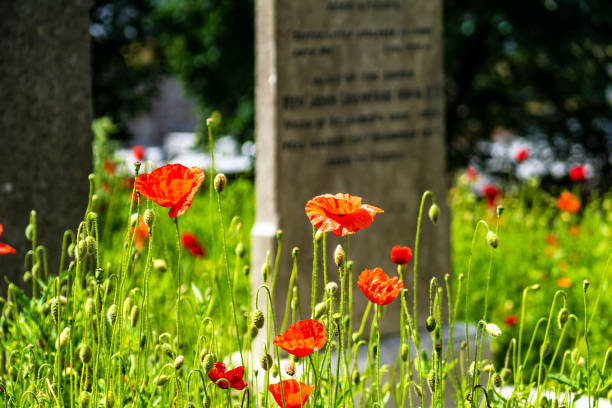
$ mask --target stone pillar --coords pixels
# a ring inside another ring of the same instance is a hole
[[[2,168],[0,175],[0,223],[4,224],[4,233],[0,240],[17,248],[17,254],[0,256],[0,279],[8,278],[22,283],[24,257],[31,244],[25,237],[24,230],[28,223],[30,210],[35,208],[38,218],[38,243],[47,246],[50,273],[57,273],[62,236],[65,229],[75,229],[87,206],[88,188],[88,176],[92,167],[91,134],[90,128],[92,119],[89,20],[90,0],[61,0],[47,1],[25,0],[7,0],[0,3],[0,24],[2,28],[0,39],[0,98],[3,107],[0,116],[0,161]]]

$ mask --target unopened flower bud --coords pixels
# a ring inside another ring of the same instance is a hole
[[[107,313],[107,318],[111,326],[115,323],[117,315],[117,309],[118,309],[116,304],[113,304],[108,308]]]
[[[492,377],[492,381],[495,387],[499,388],[503,385],[503,381],[501,375],[498,373],[494,373]]]
[[[326,290],[328,294],[328,295],[332,296],[331,295],[335,294],[338,288],[337,282],[331,281],[326,285]]]
[[[423,393],[422,388],[421,386],[415,383],[413,383],[413,384],[415,391],[415,392],[419,398],[421,398],[423,397]]]
[[[435,329],[437,325],[436,319],[432,316],[431,315],[427,317],[426,322],[426,328],[428,332],[433,332]]]
[[[284,233],[282,229],[278,229],[276,233],[276,237],[277,241],[278,241],[282,240]]]
[[[261,274],[262,272],[262,278],[264,282],[267,282],[269,277],[270,268],[268,263],[266,261],[266,263],[262,265]]]
[[[491,247],[496,248],[498,247],[498,237],[496,233],[491,230],[490,230],[487,232],[486,239],[487,242]]]
[[[360,338],[361,338],[361,334],[358,332],[354,332],[352,335],[352,339],[353,343],[355,343],[359,342]]]
[[[285,373],[290,376],[296,375],[295,374],[296,367],[293,363],[289,363],[285,365]]]
[[[320,302],[315,306],[314,317],[316,319],[320,318],[322,316],[326,313],[328,309],[327,302]]]
[[[568,309],[564,307],[559,310],[557,317],[557,321],[559,329],[563,328],[567,322],[570,314]]]
[[[75,245],[74,243],[70,243],[68,246],[67,252],[69,257],[74,258],[76,253],[75,249]]]
[[[28,224],[25,230],[25,234],[26,238],[28,241],[32,241],[34,229],[34,227],[32,224]]]
[[[124,318],[127,318],[128,317],[130,312],[133,305],[133,299],[129,296],[127,296],[124,302],[123,307],[123,314]]]
[[[95,306],[93,298],[89,297],[88,297],[85,303],[85,304],[84,308],[87,316],[92,316],[95,312]]]
[[[154,378],[153,383],[154,385],[158,386],[162,386],[168,382],[169,378],[167,375],[161,374]]]
[[[92,236],[87,236],[85,239],[87,253],[90,255],[91,255],[95,254],[96,250],[96,241],[94,237]]]
[[[500,375],[504,383],[506,383],[510,380],[512,373],[511,369],[506,367],[502,369]]]
[[[401,349],[401,353],[400,351],[402,361],[406,362],[408,359],[410,350],[408,345],[406,344],[402,344]]]
[[[279,369],[277,365],[275,364],[273,364],[270,370],[270,374],[274,377],[278,376],[279,372]]]
[[[259,331],[259,330],[256,326],[252,325],[249,325],[248,330],[248,334],[251,339],[254,339],[257,335]]]
[[[85,241],[86,240],[79,240],[77,245],[76,254],[76,258],[79,259],[83,259],[87,252],[87,245]]]
[[[178,370],[183,366],[184,362],[184,356],[182,355],[178,355],[180,356],[177,356],[173,363],[174,368],[177,370]]]
[[[294,247],[292,250],[292,257],[294,258],[298,257],[300,252],[300,248],[298,247]]]
[[[435,203],[430,206],[428,214],[430,219],[434,224],[438,222],[439,216],[440,210],[439,212],[439,207]]]
[[[32,273],[30,271],[26,271],[23,276],[23,279],[25,283],[29,283],[28,284],[32,282]]]
[[[427,376],[427,378],[428,384],[432,393],[435,393],[437,384],[437,378],[436,374],[434,370],[430,370]]]
[[[70,338],[71,333],[71,329],[68,327],[67,327],[60,333],[59,342],[59,346],[62,347],[66,346]]]
[[[586,292],[590,284],[591,283],[587,280],[583,280],[583,291],[585,291]]]
[[[323,231],[319,230],[317,230],[317,232],[315,234],[315,241],[318,243],[320,243],[322,240],[325,233]]]
[[[214,181],[214,187],[217,192],[220,193],[223,191],[226,186],[227,182],[227,178],[226,177],[223,173],[220,173],[215,176]]]
[[[153,226],[155,218],[155,213],[150,209],[146,209],[143,215],[143,219],[145,223],[149,229],[149,235],[151,232],[151,230]]]
[[[252,313],[251,318],[251,324],[257,328],[260,329],[264,326],[265,321],[263,312],[257,309]]]
[[[130,218],[130,224],[133,228],[138,223],[138,219],[139,217],[138,213],[133,213]]]
[[[207,373],[212,369],[214,364],[216,361],[216,357],[213,353],[208,353],[204,358],[203,363],[204,369],[205,367],[205,372]]]
[[[140,309],[139,309],[138,305],[134,305],[131,309],[130,316],[130,324],[132,328],[136,327],[139,317],[139,313]]]
[[[359,371],[355,370],[352,374],[352,382],[356,385],[358,385],[360,382],[360,375]]]
[[[343,265],[345,260],[346,254],[344,250],[341,245],[337,245],[337,246],[334,253],[334,259],[337,266],[340,267]]]
[[[79,359],[85,364],[89,363],[91,359],[92,355],[92,350],[90,346],[86,344],[82,344],[79,350]]]
[[[82,408],[86,408],[89,406],[90,400],[90,393],[86,391],[82,391],[79,396],[79,402]]]
[[[583,357],[579,357],[579,358],[576,364],[580,367],[584,367],[585,365],[585,359]]]
[[[504,210],[504,206],[502,205],[498,205],[496,211],[498,216],[501,216],[502,215]]]
[[[501,330],[498,326],[493,323],[487,323],[485,326],[485,330],[490,336],[494,337],[498,337],[502,335],[502,331]]]
[[[245,254],[246,250],[244,245],[241,241],[240,243],[238,243],[235,249],[235,254],[240,258],[242,258]]]
[[[272,365],[272,358],[270,354],[266,353],[265,353],[261,356],[260,360],[260,364],[262,368],[262,369],[266,370],[266,371],[270,369]]]
[[[168,266],[166,261],[163,259],[155,259],[153,262],[153,266],[156,271],[159,272],[165,272],[168,270]]]

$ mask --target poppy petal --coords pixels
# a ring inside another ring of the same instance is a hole
[[[289,327],[286,331],[275,338],[273,344],[281,348],[291,354],[300,357],[308,356],[314,352],[322,349],[327,342],[328,338],[324,325],[318,321],[312,319],[299,321]]]
[[[0,255],[15,253],[16,251],[14,248],[6,244],[2,243],[0,243]]]
[[[298,381],[293,379],[282,381],[282,393],[281,390],[281,383],[271,384],[267,387],[278,405],[285,408],[300,408],[304,406],[311,393],[314,388],[304,383]]]

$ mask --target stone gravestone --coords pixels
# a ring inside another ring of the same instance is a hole
[[[421,303],[419,325],[422,329],[427,314],[429,281],[434,274],[440,278],[449,270],[449,218],[445,200],[445,156],[443,114],[442,29],[442,8],[440,0],[275,0],[259,0],[257,4],[256,125],[257,149],[256,172],[256,224],[252,234],[253,292],[262,281],[259,271],[268,249],[274,257],[276,228],[284,230],[284,254],[281,260],[275,305],[278,320],[282,319],[291,267],[291,247],[301,247],[299,278],[301,305],[305,318],[310,317],[310,284],[312,264],[312,228],[304,212],[306,202],[318,194],[344,192],[363,197],[363,202],[385,209],[370,226],[351,237],[349,257],[355,262],[353,286],[354,318],[359,318],[368,301],[355,284],[359,274],[365,268],[382,267],[389,276],[396,276],[396,267],[390,260],[391,249],[395,244],[414,246],[417,216],[422,193],[428,189],[434,191],[441,209],[440,221],[434,226],[426,217],[429,201],[425,208],[421,237],[419,298]],[[387,334],[399,331],[399,302],[395,301],[387,309],[381,328]],[[334,247],[346,241],[327,234],[327,260],[330,280],[338,281],[338,273],[333,261]],[[405,283],[412,300],[412,262]],[[324,289],[319,287],[318,300]]]
[[[75,229],[83,216],[87,203],[89,184],[87,177],[92,168],[91,135],[91,92],[89,18],[90,0],[58,0],[41,2],[36,0],[9,0],[0,2],[0,25],[2,29],[0,40],[0,99],[2,103],[0,118],[0,223],[4,224],[4,233],[0,240],[16,248],[17,254],[0,256],[0,280],[7,276],[14,281],[22,283],[24,256],[31,244],[25,237],[24,230],[29,221],[30,209],[37,210],[38,243],[47,246],[50,273],[57,273],[63,233],[66,228]]]

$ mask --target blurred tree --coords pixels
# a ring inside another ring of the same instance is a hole
[[[571,157],[577,145],[582,146],[587,153],[597,159],[594,165],[604,187],[612,184],[612,36],[612,2],[604,0],[519,0],[508,2],[493,2],[486,0],[445,0],[445,69],[447,76],[447,137],[450,166],[466,165],[476,140],[490,137],[496,127],[503,127],[525,136],[541,136],[547,138],[561,159]]]
[[[254,0],[152,0],[155,7],[153,14],[154,26],[157,32],[157,38],[170,68],[182,81],[188,93],[194,97],[197,102],[202,117],[208,117],[214,109],[223,114],[224,131],[232,134],[242,141],[253,138],[254,74]]]
[[[150,16],[153,11],[153,7],[148,0],[96,0],[89,15],[91,19],[90,31],[92,46],[92,60],[94,117],[109,116],[118,126],[117,135],[126,136],[126,126],[128,119],[150,108],[151,101],[157,90],[157,85],[161,76],[167,72],[165,61],[157,43]]]

